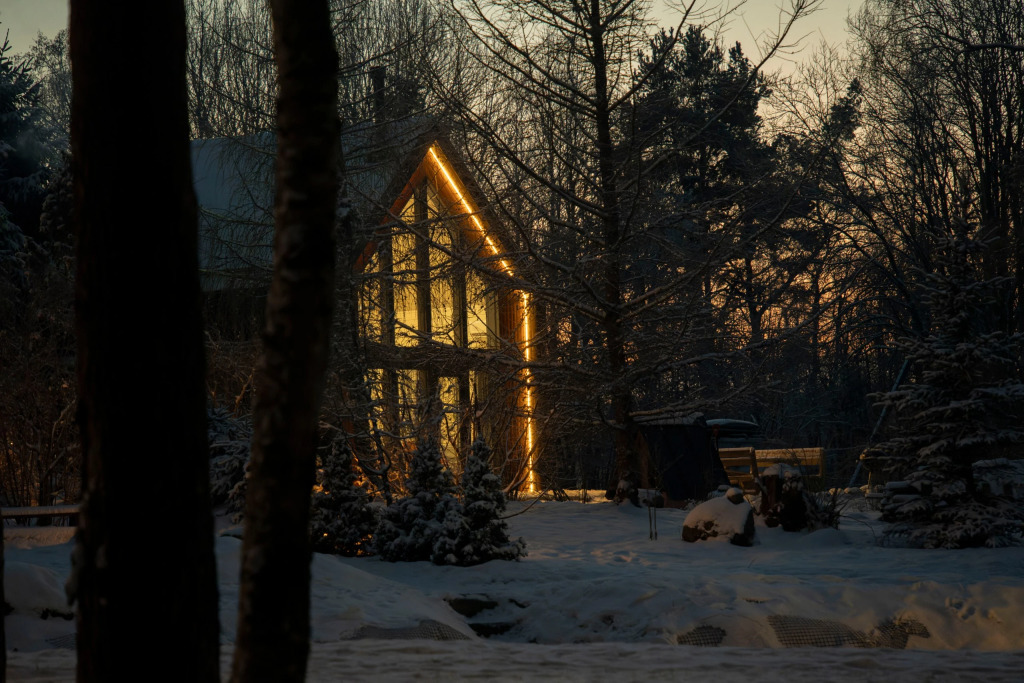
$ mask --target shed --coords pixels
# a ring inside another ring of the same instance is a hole
[[[702,499],[721,485],[730,483],[728,477],[717,454],[713,441],[712,431],[702,415],[696,414],[687,417],[643,423],[639,427],[637,441],[639,450],[642,456],[646,455],[649,479],[665,492],[671,501]]]

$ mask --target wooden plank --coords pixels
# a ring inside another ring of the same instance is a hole
[[[753,491],[755,487],[755,480],[758,474],[758,465],[753,447],[742,447],[738,448],[725,448],[719,449],[719,457],[731,482],[747,491]]]
[[[814,477],[824,477],[826,472],[825,450],[819,447],[809,448],[773,449],[757,450],[752,447],[719,448],[719,457],[732,483],[747,490],[753,490],[755,479],[766,467],[776,463],[782,463],[798,466],[804,475]]]
[[[44,506],[8,507],[2,508],[2,518],[7,519],[22,520],[40,518],[69,517],[69,519],[76,518],[79,513],[79,505],[75,504],[68,504],[64,505]]]
[[[775,463],[780,463],[796,465],[802,470],[809,470],[804,473],[810,476],[824,477],[826,473],[826,462],[824,449],[816,447],[811,448],[769,449],[756,451],[756,457],[758,465],[761,469]]]

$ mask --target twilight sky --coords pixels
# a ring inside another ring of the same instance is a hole
[[[49,38],[67,25],[68,11],[68,0],[1,0],[0,5],[0,41],[6,32],[12,48],[8,55],[26,52],[40,31]]]
[[[67,0],[3,0],[0,4],[0,39],[4,31],[8,31],[13,53],[22,53],[30,47],[38,31],[49,37],[67,25]],[[845,23],[848,14],[860,7],[864,0],[823,0],[820,9],[797,26],[795,36],[804,37],[804,49],[790,59],[794,61],[803,61],[823,39],[832,44],[845,41]],[[739,40],[752,60],[758,54],[751,44],[766,31],[773,31],[778,27],[779,5],[788,4],[789,0],[748,0],[731,19],[726,31],[726,37],[729,43]],[[656,16],[664,17],[663,24],[671,22],[671,13],[664,9],[665,0],[655,0]],[[737,0],[725,0],[731,5],[737,4]],[[706,2],[712,6],[713,0]]]

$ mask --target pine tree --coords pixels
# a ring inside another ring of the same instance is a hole
[[[973,462],[1005,454],[999,449],[1023,442],[1024,384],[1019,380],[1020,336],[992,330],[994,293],[1000,282],[980,278],[974,262],[985,246],[966,235],[966,226],[960,225],[960,233],[941,238],[938,269],[924,277],[925,299],[932,317],[931,334],[921,339],[904,339],[900,344],[916,373],[916,380],[880,397],[880,405],[892,407],[897,417],[895,436],[881,446],[890,474],[906,482],[904,487],[892,485],[883,505],[883,518],[894,523],[885,536],[888,542],[928,548],[954,548],[1019,544],[1024,540],[1024,509],[1008,500],[980,490],[974,481]]]
[[[462,507],[458,500],[454,477],[444,465],[437,444],[432,439],[420,442],[410,464],[410,470],[406,485],[409,495],[396,501],[387,508],[374,540],[374,549],[384,559],[390,561],[416,561],[429,560],[437,564],[455,564],[458,560],[456,549],[462,526]]]
[[[477,564],[496,559],[507,560],[516,560],[526,555],[526,545],[522,537],[514,541],[509,540],[507,524],[501,517],[506,508],[506,501],[500,480],[490,469],[489,462],[491,451],[480,438],[473,442],[462,477],[464,500],[464,529],[458,545],[459,563],[465,565]]]
[[[314,551],[349,556],[369,554],[369,543],[377,522],[374,510],[370,505],[370,496],[365,485],[356,469],[352,452],[346,441],[335,441],[331,446],[329,454],[322,459],[322,467],[318,470],[317,485],[312,501],[310,532],[311,543]]]
[[[0,205],[6,208],[9,220],[28,236],[34,238],[38,231],[39,217],[45,193],[45,187],[49,174],[48,161],[53,152],[51,148],[52,132],[43,122],[43,112],[39,105],[40,85],[34,81],[26,59],[16,61],[7,55],[11,48],[5,36],[0,46]]]

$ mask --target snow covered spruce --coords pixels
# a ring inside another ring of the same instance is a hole
[[[207,410],[207,428],[210,462],[210,489],[213,506],[224,506],[235,524],[240,523],[244,513],[244,505],[251,453],[252,426],[249,420],[236,417],[222,408],[209,406]]]
[[[527,554],[524,539],[509,539],[507,523],[502,519],[507,503],[499,477],[490,470],[490,450],[480,438],[472,444],[459,485],[444,463],[435,441],[421,441],[412,459],[405,495],[386,507],[374,502],[370,487],[345,439],[333,441],[319,459],[310,512],[310,543],[315,552],[348,556],[378,555],[388,561],[428,561],[442,565],[473,565],[495,560],[517,560]],[[214,505],[222,505],[234,524],[243,522],[251,429],[248,423],[215,411],[210,414],[211,484]]]
[[[335,440],[327,453],[321,457],[321,466],[318,470],[316,486],[313,493],[310,521],[310,537],[312,549],[317,552],[354,556],[369,554],[368,547],[378,520],[376,509],[371,504],[371,497],[364,482],[354,467],[354,459],[351,449],[344,440]]]
[[[458,500],[454,477],[444,465],[438,447],[433,440],[421,441],[410,464],[410,475],[406,484],[409,495],[396,501],[385,510],[372,545],[382,559],[390,561],[417,561],[428,560],[436,564],[471,565],[495,559],[517,559],[526,554],[524,540],[509,541],[506,523],[499,518],[506,506],[499,479],[491,472],[487,463],[489,450],[481,440],[475,441],[467,461],[462,481],[465,505]]]
[[[509,540],[507,523],[501,518],[506,508],[506,501],[499,477],[492,472],[489,465],[491,451],[481,439],[473,441],[461,480],[464,499],[463,529],[458,546],[460,557],[459,564],[476,564],[494,559],[515,560],[526,555],[525,541],[521,538]]]
[[[1017,378],[1014,366],[1021,352],[1021,337],[990,329],[989,316],[999,279],[983,279],[974,258],[985,246],[963,234],[946,234],[935,272],[924,274],[924,299],[932,320],[929,334],[900,340],[912,372],[911,379],[895,390],[878,396],[879,404],[893,409],[897,419],[892,438],[876,447],[889,479],[882,505],[883,519],[893,524],[885,531],[886,544],[928,548],[998,547],[1024,544],[1024,508],[1011,489],[984,485],[975,474],[976,464],[1016,453],[1024,439],[1024,426],[1019,418],[1024,410],[1024,385]]]
[[[415,561],[428,560],[438,564],[455,564],[455,550],[461,531],[462,512],[453,475],[444,465],[437,444],[432,439],[420,442],[410,462],[409,475],[406,481],[407,497],[396,500],[386,508],[374,539],[373,549],[381,558],[390,561]]]

